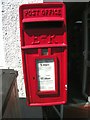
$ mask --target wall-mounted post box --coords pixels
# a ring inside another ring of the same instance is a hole
[[[27,102],[29,106],[41,106],[54,105],[63,104],[66,102],[67,84],[67,50],[66,31],[66,19],[65,6],[64,4],[60,2],[55,2],[57,3],[46,3],[32,4],[28,4],[20,6],[20,29],[21,45],[22,55],[23,67],[25,84],[26,90]]]

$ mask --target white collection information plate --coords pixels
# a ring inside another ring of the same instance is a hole
[[[37,71],[38,85],[38,89],[41,91],[50,91],[55,90],[55,75],[54,60],[52,59],[43,59],[41,60],[37,60],[36,65],[37,63]]]

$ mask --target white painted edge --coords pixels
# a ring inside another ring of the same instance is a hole
[[[43,3],[43,0],[27,0],[27,3]]]
[[[5,59],[4,46],[3,36],[2,27],[2,4],[1,0],[0,1],[0,69],[3,69],[5,66]]]
[[[90,96],[88,96],[88,101],[90,104]]]

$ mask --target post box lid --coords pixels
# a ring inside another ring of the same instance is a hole
[[[44,17],[40,17],[38,18],[39,19],[35,18],[30,19],[32,18],[26,18],[22,20],[23,23],[30,22],[38,22],[51,21],[64,21],[64,18],[56,17],[50,17],[52,18]]]

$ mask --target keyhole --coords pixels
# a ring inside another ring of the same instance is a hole
[[[33,80],[35,80],[35,77],[33,77]]]

